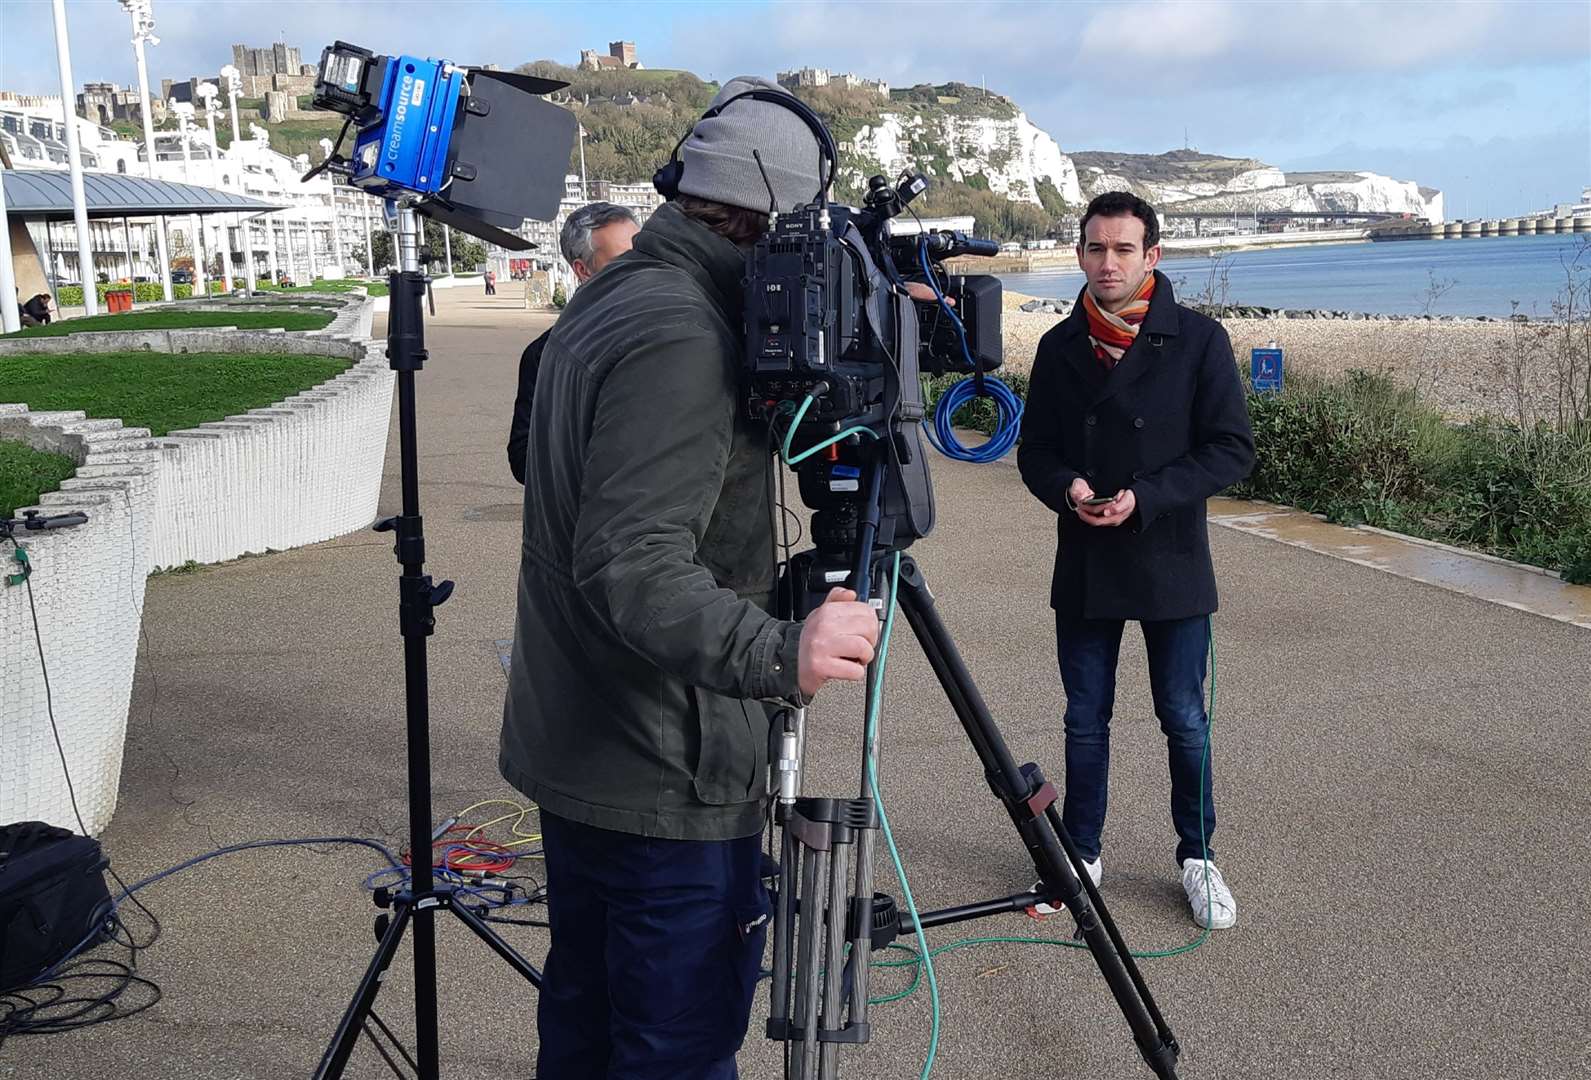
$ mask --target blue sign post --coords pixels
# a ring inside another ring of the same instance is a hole
[[[1255,348],[1251,350],[1251,381],[1254,390],[1258,392],[1280,392],[1283,387],[1283,350],[1274,346],[1267,348]]]

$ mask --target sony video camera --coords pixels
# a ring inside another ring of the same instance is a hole
[[[809,598],[844,576],[836,567],[842,553],[867,548],[858,558],[904,548],[931,530],[935,513],[921,422],[925,414],[921,373],[980,373],[998,366],[1001,300],[999,281],[946,275],[942,261],[957,254],[993,254],[995,245],[949,232],[891,237],[888,223],[928,186],[925,177],[907,171],[893,184],[874,176],[860,209],[820,201],[776,218],[750,254],[745,288],[745,393],[750,415],[771,418],[797,471],[802,502],[814,510],[813,539],[820,553],[819,579],[806,582]],[[928,283],[938,298],[916,301],[905,292],[909,281]]]

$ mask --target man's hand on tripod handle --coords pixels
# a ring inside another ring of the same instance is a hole
[[[857,594],[849,589],[837,587],[830,591],[824,602],[805,618],[799,641],[799,681],[802,694],[810,700],[825,683],[833,679],[856,682],[864,681],[867,666],[873,660],[880,632],[878,613],[872,606],[857,601]]]

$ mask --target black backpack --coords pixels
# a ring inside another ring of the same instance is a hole
[[[26,986],[88,938],[93,945],[110,934],[112,906],[102,872],[109,866],[97,840],[34,820],[0,827],[0,992]]]

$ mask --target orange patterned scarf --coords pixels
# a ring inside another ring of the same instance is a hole
[[[1150,273],[1134,297],[1118,312],[1105,312],[1097,304],[1091,292],[1084,290],[1083,302],[1089,330],[1089,335],[1096,357],[1107,371],[1112,369],[1135,340],[1142,322],[1148,313],[1151,295],[1155,285],[1155,275]]]

